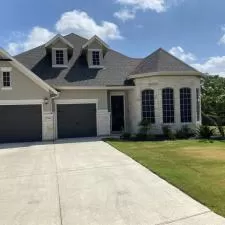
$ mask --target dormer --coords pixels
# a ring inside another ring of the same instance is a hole
[[[109,48],[109,46],[102,40],[97,36],[95,35],[86,43],[82,46],[83,50],[84,51],[86,55],[89,68],[104,68],[103,61],[105,55]]]
[[[73,52],[73,45],[62,36],[59,34],[58,34],[45,45],[46,50],[48,54],[51,54],[52,63],[52,67],[57,68],[64,68],[68,67],[69,60],[72,56]]]

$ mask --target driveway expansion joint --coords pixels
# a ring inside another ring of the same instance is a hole
[[[55,151],[56,151],[55,147],[55,143],[53,143],[54,149],[53,153],[54,155],[55,162],[56,174],[55,172],[56,176],[56,181],[57,189],[58,199],[59,209],[60,225],[63,225],[62,212],[61,202],[60,191],[59,183],[58,174],[58,169],[57,164]]]
[[[169,221],[156,224],[154,225],[167,225],[177,222],[181,221],[195,217],[207,214],[213,212],[209,210],[206,211],[201,213],[200,213],[189,216],[174,220]]]

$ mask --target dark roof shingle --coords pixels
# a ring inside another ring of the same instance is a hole
[[[161,48],[156,51],[142,60],[138,65],[131,73],[131,75],[148,73],[159,72],[182,72],[190,71],[199,72],[193,68],[180,60],[163,49]]]
[[[51,85],[58,86],[114,86],[124,85],[125,81],[132,70],[137,66],[141,59],[136,59],[130,58],[119,53],[111,49],[109,49],[104,57],[103,63],[104,67],[103,69],[92,69],[88,68],[87,62],[85,56],[81,54],[82,47],[88,40],[79,36],[74,34],[66,35],[65,39],[69,41],[74,47],[73,57],[69,60],[69,64],[68,68],[52,68],[51,56],[47,53],[44,45],[31,50],[16,56],[15,58],[46,82]]]
[[[38,47],[18,55],[15,58],[50,85],[55,86],[118,86],[125,85],[129,75],[144,73],[166,71],[197,71],[183,62],[171,55],[163,49],[158,50],[149,56],[143,59],[138,59],[130,58],[111,49],[107,51],[103,61],[104,69],[90,69],[87,64],[86,56],[82,52],[82,47],[88,40],[75,34],[71,34],[64,37],[67,40],[74,46],[72,58],[69,60],[69,64],[67,68],[53,68],[52,66],[51,55],[47,53],[44,45]]]

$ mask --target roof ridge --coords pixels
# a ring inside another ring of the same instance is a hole
[[[72,32],[68,34],[63,36],[64,38],[68,38],[67,37],[72,35],[75,36],[76,36],[85,40],[88,41],[88,39],[80,35],[76,34]]]
[[[156,55],[158,60],[157,59],[156,67],[158,71],[159,69],[160,64],[159,66],[160,63],[160,54],[159,54],[162,49],[163,48],[161,48],[157,49],[154,53],[158,55]]]

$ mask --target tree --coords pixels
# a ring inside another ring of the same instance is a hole
[[[203,120],[203,124],[210,125],[216,125],[218,128],[222,136],[225,136],[224,128],[223,127],[225,124],[225,78],[219,76],[215,76],[207,75],[202,79],[201,85],[202,93],[202,108]]]

